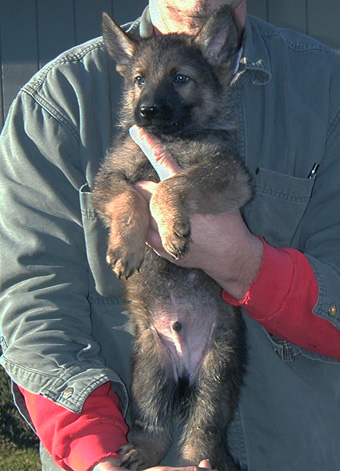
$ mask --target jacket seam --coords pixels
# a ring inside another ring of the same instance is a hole
[[[21,93],[31,96],[34,101],[45,110],[61,125],[65,128],[76,141],[78,145],[80,142],[80,135],[77,130],[63,114],[59,111],[45,98],[39,93],[39,91],[49,74],[54,68],[64,64],[80,62],[84,59],[86,55],[97,49],[105,49],[105,46],[101,37],[98,40],[84,48],[82,48],[79,52],[69,53],[60,58],[55,60],[48,64],[38,72],[35,78],[22,87]]]
[[[308,257],[310,263],[316,276],[318,282],[319,292],[318,302],[314,308],[313,313],[318,316],[322,318],[338,329],[340,329],[340,321],[338,318],[334,318],[330,319],[329,315],[325,310],[324,306],[327,305],[327,291],[325,287],[326,284],[322,273],[319,269],[316,263],[314,263],[312,258]],[[339,270],[332,264],[328,263],[329,268],[338,274]]]
[[[45,99],[34,90],[30,91],[26,89],[23,89],[22,92],[29,96],[43,109],[48,112],[49,115],[58,122],[61,126],[65,128],[68,133],[73,137],[77,144],[80,144],[80,135],[66,117],[62,114],[56,109]]]
[[[330,123],[326,137],[326,143],[328,143],[328,142],[332,136],[340,122],[340,110],[331,121]]]
[[[317,40],[313,40],[310,36],[305,35],[306,42],[299,42],[301,43],[294,42],[289,38],[284,29],[273,29],[269,27],[265,27],[263,24],[259,24],[259,28],[263,37],[277,37],[282,39],[287,45],[291,49],[297,52],[302,52],[312,50],[320,51],[333,54],[335,51],[331,48],[318,42]]]
[[[49,374],[42,371],[27,367],[23,367],[18,363],[11,360],[6,356],[6,352],[4,352],[3,357],[1,363],[5,364],[10,365],[14,368],[19,369],[31,374],[36,375],[42,378],[53,379],[58,378],[58,376]]]
[[[126,304],[126,302],[123,298],[117,297],[110,297],[112,298],[107,297],[93,296],[89,295],[91,296],[88,296],[88,300],[93,304],[100,306],[108,305],[107,306],[113,305],[117,305]]]
[[[45,65],[36,75],[32,80],[22,87],[23,90],[27,90],[30,89],[36,91],[40,88],[45,81],[50,71],[56,67],[64,64],[71,63],[79,62],[83,60],[87,54],[91,53],[94,49],[105,49],[102,37],[101,37],[96,40],[86,47],[79,48],[79,52],[67,53]]]

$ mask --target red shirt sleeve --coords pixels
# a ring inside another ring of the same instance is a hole
[[[257,276],[243,300],[237,301],[224,291],[222,295],[224,300],[230,304],[243,307],[249,316],[261,323],[267,331],[281,339],[300,346],[316,353],[334,358],[340,359],[340,330],[325,319],[312,313],[318,299],[318,285],[315,275],[307,258],[299,250],[284,248],[274,248],[264,241],[264,254],[261,267]]]
[[[109,382],[99,387],[88,397],[80,414],[73,413],[43,396],[31,393],[20,387],[19,388],[25,399],[26,406],[39,438],[56,463],[65,470],[80,471],[87,471],[104,458],[110,456],[118,456],[117,451],[126,442],[127,426],[119,409],[119,398],[111,389]]]

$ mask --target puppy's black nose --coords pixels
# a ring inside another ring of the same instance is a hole
[[[139,111],[141,116],[144,118],[148,120],[152,120],[154,118],[159,114],[160,110],[158,106],[154,105],[148,106],[150,105],[141,105]]]

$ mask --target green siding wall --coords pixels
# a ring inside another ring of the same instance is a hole
[[[147,3],[147,0],[0,0],[0,129],[13,99],[22,85],[43,65],[61,52],[86,40],[100,35],[101,13],[106,11],[113,15],[121,24],[137,17]],[[296,29],[310,35],[335,48],[340,49],[340,0],[248,0],[249,9],[251,13],[277,25]]]
[[[336,49],[340,49],[340,0],[248,0],[249,9],[250,13],[278,26],[283,27],[292,28],[314,37],[324,43]]]
[[[0,82],[0,130],[11,103],[21,87],[40,67],[63,51],[71,47],[101,34],[101,20],[102,12],[106,11],[115,17],[122,24],[139,16],[148,0],[0,0],[0,65],[1,69]]]

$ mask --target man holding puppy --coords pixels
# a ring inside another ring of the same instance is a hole
[[[235,117],[239,125],[239,149],[254,180],[255,196],[242,215],[237,211],[223,214],[192,217],[190,252],[176,263],[205,271],[222,286],[225,301],[242,307],[249,348],[247,368],[239,406],[227,440],[241,469],[268,471],[309,470],[334,471],[340,460],[340,422],[338,385],[340,378],[340,340],[338,308],[340,304],[340,226],[338,182],[340,138],[339,57],[325,46],[296,33],[279,30],[246,15],[246,0],[233,2],[235,20],[244,34],[232,84],[235,92]],[[1,208],[2,266],[1,321],[4,366],[19,388],[34,426],[43,445],[43,470],[110,471],[119,469],[118,448],[125,442],[126,428],[121,411],[126,408],[127,343],[115,327],[122,325],[119,283],[97,261],[103,242],[91,211],[89,188],[111,138],[111,69],[101,43],[93,41],[41,72],[24,88],[12,108],[1,139],[1,184],[5,191]],[[145,36],[175,32],[196,34],[214,9],[225,2],[217,0],[151,0],[141,19],[130,27],[133,34]],[[155,139],[135,126],[130,133],[164,180],[180,172]],[[160,255],[169,258],[160,243],[157,227],[151,225],[147,241]],[[142,181],[137,188],[149,201],[157,184]],[[199,465],[209,469],[208,460]]]

